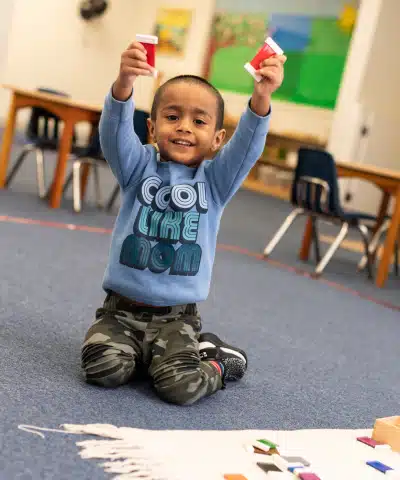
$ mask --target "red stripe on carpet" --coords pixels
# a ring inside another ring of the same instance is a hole
[[[229,251],[252,257],[270,264],[282,270],[285,270],[300,276],[306,277],[312,280],[317,281],[341,291],[345,292],[376,304],[396,311],[400,311],[400,306],[398,306],[386,301],[378,299],[336,282],[328,280],[322,277],[314,277],[311,273],[296,267],[288,265],[278,261],[266,258],[261,254],[256,253],[243,248],[230,245],[218,244],[217,248],[220,250]]]
[[[314,278],[311,273],[296,267],[268,258],[264,258],[262,254],[250,251],[250,250],[232,245],[222,244],[217,244],[217,250],[228,251],[257,259],[265,262],[275,267],[315,281],[317,281],[336,289],[376,304],[396,311],[400,311],[400,306],[381,300],[348,287],[336,282],[331,281],[321,277]],[[96,227],[92,227],[84,225],[69,224],[58,222],[52,222],[19,217],[0,215],[0,222],[33,225],[55,228],[74,231],[83,231],[92,233],[109,234],[113,233],[111,229]]]
[[[83,225],[69,224],[57,222],[53,222],[37,220],[29,218],[25,218],[8,216],[0,216],[0,222],[4,222],[21,224],[34,225],[56,228],[60,229],[71,230],[84,231],[94,233],[108,234],[112,233],[112,229],[101,228],[97,227],[92,227]]]

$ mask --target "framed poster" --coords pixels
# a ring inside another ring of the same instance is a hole
[[[155,31],[155,35],[158,36],[159,42],[157,48],[157,54],[179,57],[183,56],[186,44],[188,32],[191,24],[192,15],[192,11],[187,9],[173,8],[160,8],[157,13]]]

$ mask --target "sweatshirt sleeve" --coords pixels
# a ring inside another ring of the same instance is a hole
[[[267,134],[269,129],[270,117],[270,113],[264,117],[260,117],[252,111],[248,105],[245,111],[242,115],[235,131],[232,137],[211,162],[208,163],[206,170],[211,192],[215,202],[220,205],[226,204],[238,190],[250,171],[262,154],[264,149]]]
[[[134,115],[134,104],[132,96],[127,100],[122,102],[113,98],[111,89],[106,97],[100,121],[99,128],[100,142],[103,153],[119,184],[123,189],[136,181],[141,175],[149,160],[150,154],[149,150],[143,146],[138,137],[134,131],[133,119]]]

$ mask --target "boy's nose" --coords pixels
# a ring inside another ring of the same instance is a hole
[[[185,119],[183,118],[179,124],[176,130],[180,132],[191,133],[191,123],[189,119]]]

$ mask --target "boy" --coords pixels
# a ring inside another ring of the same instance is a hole
[[[262,153],[268,131],[271,94],[282,84],[284,56],[270,58],[264,62],[259,72],[263,79],[255,85],[251,99],[230,141],[210,160],[204,160],[217,152],[223,143],[225,132],[223,128],[224,102],[218,91],[205,80],[194,76],[178,76],[164,83],[156,93],[149,121],[149,130],[158,147],[141,144],[133,130],[134,106],[132,96],[134,82],[139,75],[152,75],[152,68],[146,63],[146,51],[140,43],[134,41],[122,55],[119,75],[106,99],[100,123],[100,136],[103,152],[121,187],[122,200],[112,237],[109,262],[102,285],[107,294],[103,307],[96,311],[96,320],[87,333],[82,350],[82,365],[88,382],[107,387],[115,387],[130,381],[139,368],[145,368],[152,379],[156,392],[165,401],[181,405],[190,404],[225,387],[225,381],[241,379],[247,369],[246,352],[223,342],[214,334],[200,334],[201,322],[196,303],[207,298],[215,252],[217,235],[222,211]]]

